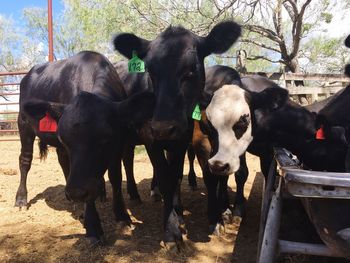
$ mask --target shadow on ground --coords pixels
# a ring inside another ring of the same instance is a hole
[[[126,185],[123,181],[123,190],[127,206],[132,217],[133,224],[132,228],[121,223],[115,222],[112,210],[112,196],[110,184],[106,182],[107,199],[104,203],[97,201],[97,205],[106,238],[106,245],[92,248],[84,237],[84,232],[82,223],[83,205],[69,202],[64,195],[64,185],[50,186],[30,200],[28,214],[42,200],[51,208],[56,211],[64,211],[69,213],[74,220],[80,220],[79,224],[73,221],[72,231],[68,234],[52,227],[43,231],[43,227],[38,231],[35,225],[29,226],[17,226],[23,230],[14,235],[8,235],[0,238],[0,252],[5,254],[5,260],[20,262],[131,262],[188,262],[188,259],[201,261],[203,251],[198,252],[198,245],[210,242],[213,238],[208,236],[207,205],[206,191],[202,178],[197,178],[198,186],[197,191],[192,191],[184,179],[182,189],[182,196],[184,208],[184,217],[187,229],[185,244],[180,253],[175,250],[166,250],[161,246],[162,232],[162,203],[152,201],[149,195],[151,179],[145,179],[138,183],[138,189],[143,203],[132,203],[126,195]],[[219,258],[216,251],[209,248],[205,252],[205,256],[218,262],[226,262],[230,260],[232,253],[221,254]],[[30,241],[22,242],[22,235],[32,235]],[[235,194],[230,190],[229,194],[232,202]],[[54,220],[59,222],[60,218],[55,214]]]

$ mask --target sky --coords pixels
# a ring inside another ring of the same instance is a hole
[[[22,12],[23,8],[34,7],[36,7],[47,8],[48,2],[48,0],[1,0],[0,7],[0,14],[1,14],[12,17],[12,19],[18,22],[20,22],[22,16]],[[52,0],[53,10],[53,15],[60,13],[63,9],[64,8],[63,4],[61,0]]]

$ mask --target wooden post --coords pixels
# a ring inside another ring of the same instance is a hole
[[[280,225],[282,206],[281,185],[281,180],[279,186],[276,191],[273,195],[268,212],[265,229],[264,230],[263,238],[261,244],[260,253],[258,263],[274,262],[274,259],[278,251],[278,236]]]
[[[245,50],[238,50],[236,53],[237,62],[236,63],[236,68],[239,73],[246,73],[247,71],[246,66],[246,62],[247,54]]]
[[[48,0],[48,37],[49,53],[48,58],[49,62],[52,62],[54,60],[53,51],[53,35],[52,18],[52,0]]]

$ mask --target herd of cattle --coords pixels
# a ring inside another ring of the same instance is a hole
[[[27,192],[26,181],[33,157],[33,145],[35,137],[39,137],[40,158],[44,158],[47,153],[47,145],[55,146],[66,181],[65,193],[68,200],[85,202],[84,225],[87,237],[93,242],[98,242],[104,235],[95,205],[95,199],[105,197],[105,184],[103,176],[107,170],[113,193],[113,211],[117,220],[132,222],[124,204],[121,186],[122,181],[121,162],[124,162],[127,178],[127,188],[131,199],[139,198],[133,174],[133,157],[135,145],[141,144],[145,146],[153,167],[152,195],[161,195],[164,205],[163,225],[165,242],[181,242],[184,224],[180,192],[185,154],[188,149],[192,161],[195,153],[200,164],[208,194],[208,215],[210,231],[218,234],[223,224],[223,212],[229,212],[227,189],[228,175],[234,173],[237,185],[237,192],[233,215],[244,216],[245,200],[243,190],[248,174],[245,156],[246,150],[260,157],[262,173],[266,176],[272,158],[274,146],[285,147],[298,156],[307,169],[345,172],[350,169],[350,152],[348,148],[350,116],[350,86],[324,101],[305,107],[300,106],[290,100],[287,91],[268,79],[260,76],[241,77],[233,68],[218,65],[204,69],[204,58],[212,53],[219,54],[228,50],[241,34],[241,27],[233,21],[225,21],[216,25],[206,37],[201,37],[182,27],[169,27],[151,42],[130,33],[117,34],[113,41],[115,49],[130,60],[135,53],[146,64],[146,73],[129,73],[127,63],[123,62],[113,65],[102,55],[91,51],[84,51],[64,60],[34,66],[22,80],[20,86],[20,110],[18,121],[21,143],[19,162],[21,178],[15,205],[19,207],[27,206]],[[201,109],[201,120],[192,120],[192,114],[197,104]],[[189,181],[193,189],[197,186],[193,169]],[[321,130],[325,136],[321,139],[315,137]],[[346,74],[350,77],[350,65],[346,65]],[[350,35],[344,43],[350,48]],[[49,129],[43,129],[43,122],[49,123]]]

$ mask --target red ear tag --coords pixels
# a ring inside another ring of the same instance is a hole
[[[316,133],[316,139],[319,140],[324,140],[325,138],[323,127],[322,127],[318,129]]]
[[[56,132],[57,130],[57,124],[56,120],[51,117],[47,111],[45,117],[42,118],[39,122],[39,131],[42,132]]]

